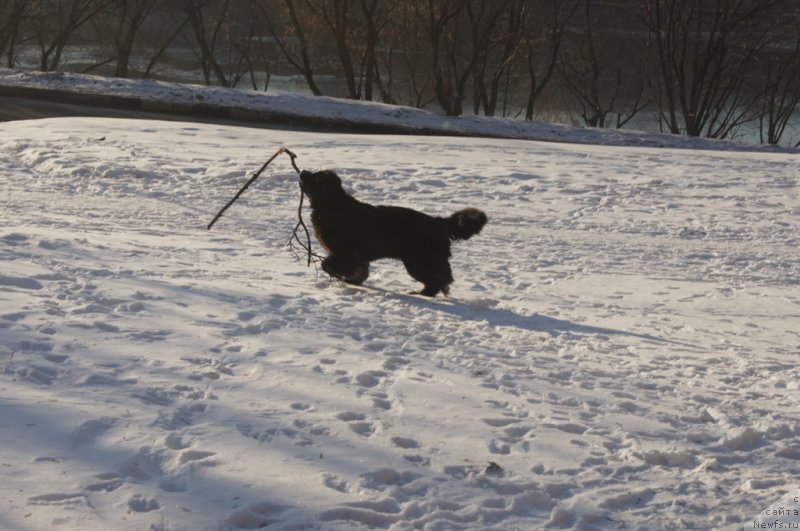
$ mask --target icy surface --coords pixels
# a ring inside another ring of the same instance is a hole
[[[171,122],[95,119],[54,119],[0,124],[0,447],[2,528],[107,530],[366,529],[742,529],[753,516],[797,489],[800,472],[800,208],[798,159],[793,154],[606,147],[504,140],[310,134]],[[419,286],[394,262],[377,262],[364,289],[336,284],[292,256],[285,245],[296,221],[299,190],[288,160],[280,157],[212,229],[204,227],[254,170],[282,145],[294,149],[302,169],[333,168],[362,201],[405,205],[443,216],[463,206],[481,207],[491,219],[481,235],[454,246],[452,297],[430,300],[407,294]]]

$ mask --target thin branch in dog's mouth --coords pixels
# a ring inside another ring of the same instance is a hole
[[[312,262],[321,262],[322,258],[312,250],[310,232],[303,219],[302,214],[303,201],[305,195],[301,184],[300,189],[300,200],[297,212],[298,214],[298,221],[293,230],[288,243],[290,250],[295,257],[300,260],[304,253],[307,257],[307,266],[310,266]],[[261,166],[237,193],[216,215],[208,225],[206,230],[210,230],[217,221],[222,215],[255,181],[267,167],[270,163],[282,153],[286,153],[290,158],[292,166],[299,176],[301,172],[296,163],[297,155],[287,148],[281,148]],[[299,235],[299,231],[302,227],[306,237],[304,242]]]
[[[301,188],[299,205],[298,206],[298,221],[293,230],[292,235],[288,241],[288,245],[295,258],[300,259],[304,253],[307,255],[307,266],[310,266],[312,262],[317,263],[321,262],[322,258],[312,250],[310,232],[303,219],[302,214],[303,203],[305,194]],[[306,242],[302,241],[298,233],[301,227],[306,235]]]

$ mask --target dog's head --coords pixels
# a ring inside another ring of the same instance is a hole
[[[327,202],[331,202],[336,200],[345,194],[342,185],[341,179],[332,170],[324,170],[317,172],[302,171],[300,174],[300,184],[302,192],[309,198],[312,208],[323,205]]]

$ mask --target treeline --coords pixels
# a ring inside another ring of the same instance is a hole
[[[312,93],[422,107],[435,106],[450,116],[466,113],[534,119],[550,108],[569,108],[578,121],[593,127],[623,127],[642,112],[650,113],[665,132],[725,139],[736,134],[744,124],[756,124],[764,143],[779,144],[800,101],[800,0],[0,0],[0,55],[8,67],[20,66],[21,52],[34,50],[38,69],[48,71],[68,68],[68,49],[90,47],[98,59],[81,70],[123,77],[169,77],[166,67],[178,65],[200,71],[207,84],[267,90],[271,75],[300,75]]]

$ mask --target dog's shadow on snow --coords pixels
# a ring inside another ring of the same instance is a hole
[[[694,345],[649,334],[644,334],[618,329],[588,325],[537,314],[527,315],[521,314],[509,309],[496,307],[494,302],[474,302],[451,299],[428,299],[415,295],[406,295],[394,293],[388,296],[395,297],[415,306],[449,314],[466,321],[486,322],[493,327],[513,327],[532,332],[545,333],[555,337],[565,334],[600,336],[622,336],[639,339],[656,343],[681,345],[687,347],[693,347]]]

